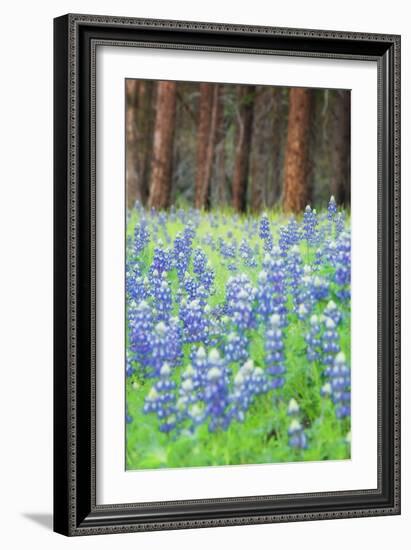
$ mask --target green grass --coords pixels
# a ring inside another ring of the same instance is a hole
[[[152,379],[145,380],[135,374],[126,380],[126,397],[128,412],[134,420],[127,426],[126,469],[165,468],[249,464],[321,460],[334,460],[350,458],[350,446],[345,439],[350,430],[350,419],[337,420],[332,402],[320,396],[320,389],[324,382],[321,364],[307,362],[304,336],[308,328],[308,322],[299,321],[296,315],[289,314],[290,324],[284,331],[285,339],[286,369],[285,384],[283,388],[258,397],[246,414],[244,422],[233,422],[227,430],[210,434],[206,425],[202,425],[192,434],[185,430],[177,434],[165,434],[160,432],[156,415],[143,413],[144,400],[153,383]],[[212,307],[224,302],[226,282],[232,274],[222,260],[218,252],[200,243],[202,237],[209,235],[226,238],[228,230],[233,233],[239,243],[244,236],[243,229],[244,218],[236,218],[237,222],[211,227],[207,214],[202,214],[193,247],[201,245],[216,273],[215,291],[209,302]],[[308,449],[296,450],[289,447],[287,431],[290,423],[287,408],[290,398],[296,399],[300,407],[300,419],[308,439]],[[343,321],[338,327],[341,349],[350,359],[350,311],[338,299],[335,293],[336,288],[331,284],[331,297],[339,307],[345,307]],[[248,332],[251,341],[250,355],[256,366],[264,367],[264,337],[261,327]],[[246,235],[251,246],[258,243],[261,249],[257,268],[242,266],[239,271],[248,275],[255,285],[260,270],[263,254],[260,237],[256,235]],[[153,257],[154,244],[151,240],[140,258],[147,273]],[[184,345],[184,358],[182,366],[176,368],[173,376],[177,382],[189,360],[190,345]],[[168,221],[167,230],[172,239],[185,227],[178,221]],[[311,264],[315,253],[302,242],[301,247],[302,258],[305,264]],[[280,212],[270,212],[269,216],[277,229],[287,220]],[[134,211],[127,224],[127,235],[132,238],[138,215]],[[177,275],[174,269],[168,275],[174,295],[178,287]],[[329,299],[318,302],[315,313],[322,313]],[[332,268],[326,266],[320,274],[329,277],[332,273]],[[227,332],[231,329],[227,320]],[[233,365],[234,373],[239,365]],[[228,210],[227,219],[232,214]]]

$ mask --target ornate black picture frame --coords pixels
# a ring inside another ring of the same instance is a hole
[[[69,14],[54,20],[54,32],[54,332],[54,531],[69,536],[293,521],[400,514],[400,36],[389,35],[140,19]],[[136,47],[150,45],[154,47],[208,51],[375,61],[378,65],[378,246],[378,427],[378,489],[274,496],[219,498],[204,500],[105,505],[96,504],[96,255],[96,218],[95,137],[96,47],[103,44]]]

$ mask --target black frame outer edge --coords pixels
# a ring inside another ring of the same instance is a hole
[[[393,290],[394,212],[395,188],[394,158],[395,146],[392,139],[394,128],[394,44],[399,45],[399,37],[372,35],[363,36],[347,33],[335,38],[325,31],[315,31],[316,37],[304,36],[273,36],[253,31],[213,30],[217,25],[210,24],[208,28],[159,28],[151,24],[135,27],[113,23],[103,24],[100,20],[112,19],[67,15],[54,19],[54,324],[54,530],[65,535],[74,535],[273,522],[401,513],[398,498],[394,493],[393,418],[394,413],[393,362],[395,344],[392,319],[395,314]],[[96,507],[92,497],[90,403],[92,387],[90,371],[91,317],[90,194],[90,43],[91,38],[128,41],[137,40],[198,45],[286,50],[364,56],[379,56],[382,69],[382,153],[383,157],[382,216],[382,271],[383,290],[382,301],[383,315],[384,363],[383,382],[386,401],[383,405],[382,480],[383,489],[379,495],[365,492],[341,497],[331,494],[320,498],[314,495],[305,495],[301,498],[270,500],[243,501],[215,503],[160,503],[138,509],[131,506]],[[80,103],[77,123],[80,129],[77,136],[79,167],[76,174],[78,199],[76,206],[78,221],[76,232],[78,286],[76,295],[77,339],[76,372],[77,401],[76,448],[74,455],[70,455],[70,395],[68,334],[70,329],[68,285],[69,275],[69,204],[68,196],[70,183],[69,136],[70,89],[69,74],[69,31],[71,18],[77,19],[79,51],[77,55],[79,81],[76,92]],[[72,486],[69,475],[75,471],[76,487]]]
[[[68,202],[67,198],[68,190],[68,62],[69,55],[68,46],[68,26],[65,18],[54,19],[54,101],[53,105],[54,121],[54,164],[53,168],[54,186],[54,236],[53,240],[54,256],[54,350],[54,372],[53,381],[54,393],[53,406],[54,420],[53,435],[54,439],[53,492],[53,524],[54,530],[65,535],[69,535],[68,430],[68,347],[67,343],[68,325],[68,265]]]

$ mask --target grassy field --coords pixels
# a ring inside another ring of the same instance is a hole
[[[167,468],[346,459],[350,457],[350,414],[338,415],[340,390],[332,391],[334,380],[327,372],[321,348],[317,360],[309,360],[307,356],[307,336],[310,332],[312,315],[317,315],[320,325],[319,340],[326,338],[326,308],[333,302],[342,319],[335,325],[338,350],[344,353],[348,366],[350,361],[350,298],[340,292],[344,286],[336,277],[340,263],[346,267],[347,254],[338,251],[340,244],[349,234],[349,217],[325,211],[316,214],[312,239],[307,238],[307,224],[302,216],[296,222],[298,243],[293,245],[293,254],[301,260],[304,272],[297,281],[299,286],[293,289],[289,286],[290,246],[281,247],[281,260],[285,276],[283,302],[286,309],[280,329],[285,369],[282,386],[253,394],[241,418],[233,417],[226,426],[209,429],[214,408],[207,413],[207,397],[197,397],[194,386],[190,403],[200,403],[204,416],[201,422],[194,423],[189,406],[184,410],[178,400],[192,352],[203,346],[207,354],[215,347],[223,360],[228,333],[240,333],[247,340],[247,356],[267,380],[271,380],[267,370],[267,332],[270,322],[259,314],[258,290],[261,285],[264,259],[280,252],[277,247],[291,219],[278,212],[266,212],[270,232],[268,239],[261,237],[261,217],[239,216],[229,211],[208,214],[192,211],[164,213],[149,213],[137,208],[130,215],[127,225],[127,280],[132,286],[136,277],[140,286],[136,296],[127,295],[127,342],[129,359],[126,382],[127,425],[126,469]],[[152,280],[155,249],[166,250],[171,262],[161,277],[171,291],[172,298],[169,315],[175,317],[181,333],[181,357],[171,368],[167,380],[172,382],[168,394],[173,427],[165,432],[160,429],[164,420],[161,415],[144,409],[154,385],[165,378],[157,373],[147,372],[142,358],[133,353],[131,319],[140,301],[147,303],[155,324],[158,304],[155,297],[156,280]],[[193,268],[193,250],[201,249],[205,254],[214,279],[211,289],[205,293],[207,323],[220,333],[196,342],[188,342],[181,316],[182,305],[187,301],[187,292],[173,260],[175,238],[182,235],[188,224],[195,233],[185,253],[190,257],[184,277],[197,278]],[[217,310],[227,304],[227,287],[230,279],[244,273],[257,294],[252,301],[254,323],[242,330],[229,311],[217,316]],[[232,407],[236,376],[245,361],[225,361],[228,377],[224,389],[228,396],[223,415]],[[140,234],[136,229],[143,224],[147,234],[141,246],[135,246]],[[315,296],[317,280],[324,281],[326,288],[322,297]],[[297,298],[304,295],[304,284],[308,295],[307,315]],[[248,251],[248,255],[240,252],[241,242]],[[294,431],[301,439],[293,439]],[[346,383],[344,392],[351,391]]]

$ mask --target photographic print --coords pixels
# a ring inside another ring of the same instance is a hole
[[[239,465],[350,459],[351,411],[350,308],[351,239],[350,216],[350,90],[125,79],[126,200],[125,256],[126,308],[126,466],[128,470]]]

